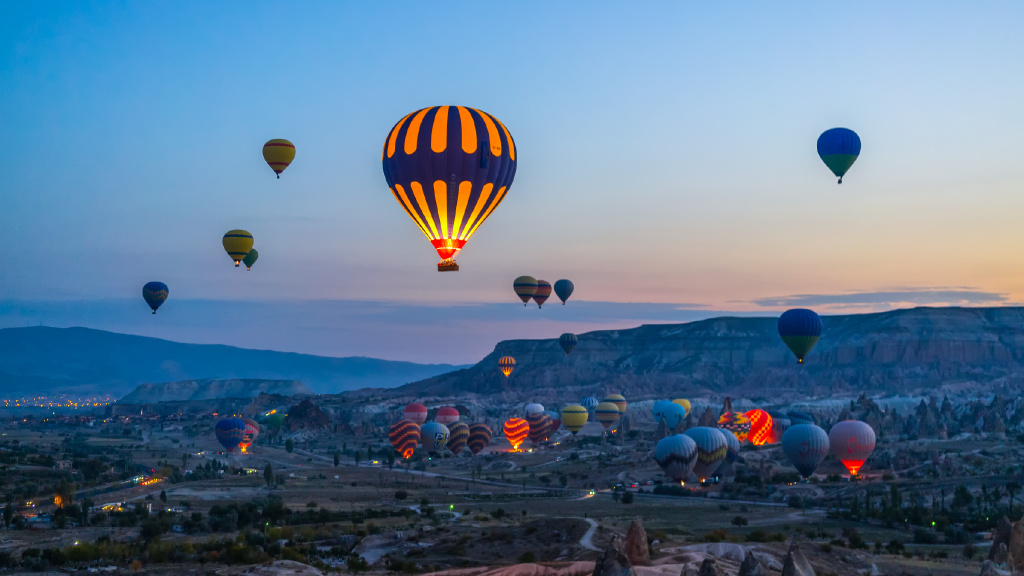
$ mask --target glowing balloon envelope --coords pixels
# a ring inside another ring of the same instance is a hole
[[[570,333],[563,333],[559,339],[559,343],[561,347],[568,357],[577,344],[578,340],[577,335]]]
[[[829,437],[823,429],[813,424],[796,424],[786,430],[782,437],[782,449],[787,458],[804,478],[809,478],[828,453],[830,445]]]
[[[817,152],[824,163],[838,178],[838,184],[842,183],[843,177],[859,156],[861,149],[861,142],[859,136],[852,130],[845,128],[832,128],[822,133],[817,140]]]
[[[499,366],[500,370],[506,378],[510,376],[514,369],[516,363],[514,358],[509,356],[504,356],[499,359]]]
[[[674,481],[681,482],[685,481],[692,473],[697,460],[698,451],[697,446],[693,439],[683,434],[676,434],[662,439],[657,443],[654,453],[654,460],[665,473],[671,477]]]
[[[520,276],[515,279],[513,285],[514,291],[524,304],[525,307],[536,292],[538,284],[536,278],[529,276]]]
[[[819,316],[813,311],[806,309],[792,309],[783,313],[778,322],[778,332],[782,340],[798,359],[798,363],[803,363],[804,358],[818,341],[823,331],[823,325]]]
[[[240,451],[244,453],[248,451],[248,449],[255,441],[259,434],[259,427],[258,423],[250,418],[244,418],[242,419],[245,424],[245,430],[243,436],[243,441],[239,445]]]
[[[527,439],[530,430],[529,425],[525,419],[517,418],[510,418],[503,424],[503,432],[506,438],[510,443],[514,451],[518,450],[520,445]]]
[[[539,309],[543,304],[549,297],[552,291],[551,284],[544,280],[537,280],[537,288],[533,296],[533,300],[537,303]]]
[[[238,229],[228,231],[223,237],[222,242],[223,247],[237,268],[244,257],[253,249],[254,239],[252,235],[247,231]]]
[[[505,197],[515,177],[517,151],[509,132],[501,122],[492,116],[476,109],[459,106],[435,106],[414,112],[401,119],[389,132],[382,149],[382,166],[385,178],[394,197],[430,241],[440,256],[439,271],[458,270],[455,258],[483,221],[487,219]]]
[[[143,298],[152,310],[152,314],[156,314],[157,310],[166,300],[169,294],[168,286],[161,282],[147,282],[143,288]]]
[[[390,426],[388,438],[391,445],[403,458],[408,459],[413,455],[416,446],[420,441],[421,432],[419,424],[409,419],[404,419]]]
[[[562,302],[564,305],[574,291],[574,284],[569,280],[565,279],[561,279],[556,281],[553,287],[556,295]]]
[[[450,436],[447,443],[448,448],[454,455],[459,455],[463,449],[467,446],[470,435],[470,429],[468,425],[462,422],[454,422],[449,428]]]
[[[750,420],[744,413],[738,412],[726,412],[719,417],[718,424],[718,428],[732,432],[741,443],[747,439],[751,430],[751,424]]]
[[[475,423],[469,426],[469,431],[468,446],[473,454],[476,455],[489,445],[492,437],[492,431],[490,427],[482,423]]]
[[[437,422],[429,422],[420,427],[420,440],[425,450],[429,453],[435,453],[439,452],[441,448],[445,447],[450,437],[450,432],[447,427]]]
[[[294,145],[289,141],[285,139],[270,139],[263,147],[262,153],[266,162],[273,170],[277,175],[280,179],[280,175],[290,164],[294,160],[296,151]]]
[[[876,437],[872,428],[863,421],[847,420],[836,423],[829,432],[829,443],[832,454],[843,463],[852,476],[856,476],[866,460],[870,457],[875,447]]]
[[[744,413],[750,420],[750,431],[748,439],[752,444],[760,446],[769,442],[771,438],[773,423],[771,416],[766,411],[759,409],[755,409]]]
[[[578,433],[585,425],[589,419],[589,412],[584,406],[575,404],[566,406],[561,411],[561,419],[567,429],[574,435]]]

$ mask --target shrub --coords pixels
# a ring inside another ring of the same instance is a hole
[[[531,551],[526,551],[517,558],[517,563],[532,563],[536,561],[535,554]]]

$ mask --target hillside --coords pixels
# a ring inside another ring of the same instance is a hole
[[[132,404],[150,404],[160,402],[174,402],[257,397],[262,393],[279,395],[287,397],[299,395],[314,395],[313,391],[306,387],[300,380],[272,380],[240,379],[226,380],[206,379],[173,382],[140,384],[137,388],[120,400],[121,403]]]
[[[250,379],[299,380],[316,393],[334,393],[366,387],[393,387],[446,372],[456,368],[449,365],[425,365],[360,357],[336,358],[261,350],[242,349],[229,346],[186,344],[157,339],[82,328],[27,327],[0,329],[0,389],[5,397],[59,393],[107,393],[119,398],[143,383],[206,379]]]
[[[567,388],[594,395],[621,390],[635,397],[662,397],[674,395],[729,394],[781,399],[865,392],[903,392],[952,383],[1009,383],[1017,386],[1024,377],[1024,308],[919,308],[871,314],[824,316],[824,335],[802,365],[798,365],[777,335],[775,318],[723,317],[683,324],[645,325],[634,329],[592,332],[579,335],[579,343],[569,358],[564,355],[556,339],[504,341],[472,368],[437,376],[400,388],[401,393],[448,396],[466,392],[517,395],[527,390],[534,401],[562,398]],[[506,380],[498,370],[498,359],[508,354],[517,360],[512,377]]]

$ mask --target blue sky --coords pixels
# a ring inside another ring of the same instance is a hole
[[[612,2],[509,3],[309,2],[285,7],[273,2],[8,3],[0,5],[0,102],[4,123],[0,152],[0,296],[3,325],[44,321],[31,313],[69,300],[100,311],[106,302],[136,300],[145,281],[164,280],[183,309],[198,310],[211,301],[273,319],[260,347],[452,362],[470,362],[505,337],[550,336],[579,326],[557,316],[526,316],[511,294],[511,279],[520,274],[575,280],[575,300],[594,302],[591,327],[676,319],[672,309],[774,313],[795,302],[828,311],[881,309],[912,304],[1015,304],[1024,296],[1019,215],[1024,207],[1019,176],[1024,120],[1020,2],[787,3],[783,6]],[[465,247],[456,275],[434,272],[436,254],[390,195],[380,171],[380,148],[391,125],[412,110],[435,104],[465,104],[491,112],[508,126],[521,152],[517,176],[508,198]],[[344,343],[355,326],[303,303],[328,300],[339,309],[396,305],[406,311],[371,326],[382,333],[410,333],[440,308],[448,310],[432,322],[454,342],[447,350]],[[226,319],[211,333],[200,315],[160,320],[86,314],[91,325],[182,340],[245,344],[254,338],[246,325]],[[856,129],[864,152],[840,187],[815,155],[815,137],[833,125]],[[251,273],[233,269],[220,247],[220,236],[231,227],[251,230],[262,258]],[[291,139],[298,149],[295,163],[276,181],[260,156],[260,145],[274,136]],[[314,339],[295,327],[314,325],[323,332]]]

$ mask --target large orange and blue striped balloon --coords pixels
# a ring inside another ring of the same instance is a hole
[[[390,426],[389,435],[389,440],[393,448],[406,459],[410,458],[413,454],[417,445],[420,441],[421,432],[420,427],[417,423],[407,419],[404,419]]]
[[[467,444],[473,454],[476,455],[489,445],[492,437],[492,431],[490,427],[482,423],[475,423],[469,426],[469,436]]]
[[[153,314],[156,314],[157,310],[166,300],[169,294],[168,286],[161,282],[153,282],[143,285],[143,296],[145,301],[151,308]]]
[[[504,199],[514,179],[517,165],[517,151],[514,142],[505,126],[493,116],[475,109],[461,106],[436,106],[419,110],[404,117],[389,132],[382,150],[383,173],[395,198],[429,240],[440,256],[439,271],[459,270],[454,260],[469,239]]]

